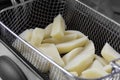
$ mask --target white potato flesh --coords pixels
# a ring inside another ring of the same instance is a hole
[[[28,42],[30,42],[32,35],[33,29],[26,29],[26,30],[22,32],[19,36]]]
[[[88,41],[87,43],[84,47],[84,51],[95,50],[95,47],[93,41],[89,40]]]
[[[35,45],[35,47],[40,45],[44,37],[45,32],[44,29],[39,28],[35,28],[32,33],[32,37],[30,42],[34,47]]]
[[[75,48],[80,47],[82,47],[86,45],[89,40],[88,41],[88,37],[83,37],[81,38],[67,42],[56,44],[56,46],[60,54],[68,53],[69,52]]]
[[[66,27],[65,22],[62,16],[61,15],[60,13],[59,15],[55,17],[53,22],[51,34],[52,37],[58,39],[59,40],[63,38],[64,37],[65,27],[65,25]]]
[[[92,69],[88,69],[84,71],[83,71],[81,76],[82,78],[91,79],[99,78],[105,76],[109,74],[103,70],[98,69],[94,68],[90,68]]]
[[[74,71],[78,73],[79,76],[81,73],[82,72],[89,67],[92,63],[94,59],[95,55],[95,49],[94,45],[92,41],[90,41],[86,48],[77,56],[67,64],[64,68],[69,71],[71,72],[75,72]]]
[[[73,59],[79,54],[80,54],[80,53],[83,49],[83,47],[80,47],[76,48],[71,51],[63,56],[62,58],[66,65],[68,63]]]
[[[106,43],[103,48],[101,52],[101,54],[107,62],[110,62],[115,59],[120,58],[120,54],[113,49],[108,43]]]
[[[109,63],[109,65],[104,66],[103,71],[104,69],[107,73],[111,73],[112,71],[112,67]]]
[[[52,30],[52,27],[53,23],[49,24],[45,29],[45,34],[44,38],[49,38]]]
[[[78,38],[78,35],[76,34],[68,34],[70,35],[65,35],[62,39],[61,41],[64,42],[70,41],[74,40]]]
[[[81,77],[86,78],[90,78],[88,79],[94,78],[98,78],[108,75],[108,73],[104,70],[104,66],[96,59],[97,60],[94,60],[93,64],[90,66],[91,67],[82,72]]]
[[[44,43],[52,43],[56,44],[65,42],[74,40],[78,38],[78,35],[76,34],[70,34],[66,35],[60,40],[53,38],[47,38],[42,41]]]
[[[72,75],[77,76],[78,76],[78,73],[76,72],[70,72]]]
[[[108,65],[108,62],[103,58],[97,55],[95,55],[95,58],[104,66]]]
[[[97,60],[94,60],[93,64],[89,67],[92,68],[101,69],[102,70],[103,69],[103,65]]]
[[[47,44],[41,44],[41,47],[40,45],[39,50],[43,51],[43,53],[54,61],[61,66],[64,67],[65,65],[56,47],[54,44],[49,44],[45,43]]]
[[[65,33],[65,35],[72,34],[77,34],[79,38],[87,36],[85,35],[81,32],[76,30],[66,30]]]
[[[65,69],[69,71],[74,71],[78,73],[80,75],[82,71],[83,71],[89,67],[92,63],[94,58],[94,54],[87,54],[85,55],[79,55],[76,57],[65,66]],[[90,51],[86,53],[92,52]],[[92,49],[92,51],[93,51],[93,50]]]

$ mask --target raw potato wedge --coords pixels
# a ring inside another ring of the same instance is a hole
[[[61,43],[56,45],[57,48],[60,54],[68,53],[69,52],[75,48],[80,47],[81,47],[85,46],[88,41],[89,41],[88,38],[89,37],[83,37],[81,38],[67,42]]]
[[[84,48],[84,51],[88,51],[95,50],[95,47],[93,41],[89,40],[88,41]]]
[[[19,35],[19,36],[28,42],[30,42],[32,35],[33,29],[28,29],[26,30]]]
[[[78,73],[76,72],[70,72],[72,75],[77,76],[78,76]]]
[[[92,69],[88,69],[84,71],[83,71],[81,76],[82,78],[91,79],[99,78],[105,76],[109,74],[103,70],[102,70],[95,68],[90,68]]]
[[[78,73],[78,75],[80,75],[82,71],[83,71],[89,67],[92,63],[94,58],[94,54],[92,54],[91,53],[93,53],[94,50],[89,51],[86,53],[89,53],[89,54],[79,55],[76,57],[65,66],[65,69],[72,72],[73,71],[74,73],[74,71]]]
[[[42,43],[55,43],[53,44],[59,43],[62,41],[54,38],[47,38],[43,40]]]
[[[66,35],[60,40],[53,38],[48,38],[43,40],[42,42],[45,43],[55,43],[56,44],[65,42],[74,40],[78,38],[78,35],[76,34],[69,34],[67,35]]]
[[[109,74],[104,70],[104,66],[96,59],[97,60],[94,60],[93,64],[90,66],[91,67],[86,70],[82,72],[81,77],[91,79],[99,78],[105,76]]]
[[[101,54],[107,62],[110,62],[115,59],[120,58],[120,54],[113,49],[108,43],[106,43],[103,48],[101,52]]]
[[[39,50],[43,51],[43,53],[54,61],[61,66],[64,67],[65,65],[62,59],[59,54],[59,53],[55,45],[53,44],[49,44],[45,43],[47,44],[41,44],[41,47],[40,45]]]
[[[90,68],[95,68],[103,70],[101,69],[103,69],[103,65],[97,60],[94,60],[94,61]]]
[[[45,34],[44,38],[49,38],[52,30],[52,27],[53,23],[49,24],[45,29]]]
[[[79,47],[77,48],[76,48],[71,51],[63,56],[63,58],[62,58],[66,65],[68,63],[80,53],[83,49],[83,47]]]
[[[112,67],[109,63],[109,65],[104,66],[103,70],[107,72],[107,73],[111,73],[112,71]]]
[[[82,72],[89,67],[92,63],[95,56],[95,49],[94,45],[92,41],[91,40],[88,44],[87,46],[86,44],[86,48],[77,56],[67,64],[64,68],[69,71],[72,72],[77,72],[79,76],[81,73]]]
[[[103,58],[97,55],[95,55],[95,58],[104,66],[108,65],[108,62]]]
[[[62,42],[65,42],[74,40],[80,37],[79,36],[78,34],[67,34],[69,35],[65,35],[62,40]]]
[[[44,29],[39,28],[35,28],[32,33],[32,37],[30,42],[34,47],[35,45],[35,47],[40,45],[44,37],[45,32]]]
[[[52,27],[51,36],[56,39],[60,40],[64,37],[65,27],[65,25],[66,27],[65,22],[62,16],[61,15],[60,13],[59,15],[55,17],[53,23]]]
[[[86,36],[81,32],[76,30],[66,30],[65,33],[65,35],[72,34],[77,34],[79,38],[84,37]]]
[[[86,70],[82,72],[81,77],[90,79],[99,78],[107,75],[109,74],[105,71],[104,71],[103,67],[104,68],[102,64],[96,59],[91,66],[91,67]]]

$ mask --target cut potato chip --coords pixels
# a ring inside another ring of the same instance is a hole
[[[53,44],[49,44],[45,43],[47,44],[41,44],[41,47],[40,45],[39,50],[43,51],[43,53],[54,61],[61,66],[64,67],[65,65],[62,59],[59,54],[59,53],[55,45]]]
[[[113,49],[108,43],[106,43],[103,48],[101,52],[101,54],[107,62],[110,62],[115,59],[120,58],[120,54]]]
[[[71,51],[63,56],[63,58],[62,58],[66,65],[68,63],[80,53],[83,49],[82,47],[77,47],[79,48],[76,48]]]
[[[95,55],[95,49],[94,45],[92,41],[91,40],[87,46],[86,44],[86,48],[77,56],[67,64],[64,68],[69,71],[72,72],[77,72],[79,76],[81,73],[81,72],[88,68],[92,63],[94,59]]]
[[[61,15],[60,13],[59,15],[55,17],[53,23],[52,27],[51,36],[56,39],[60,40],[64,37],[65,27],[65,25],[66,27],[65,22],[62,16]]]
[[[88,41],[89,41],[88,38],[89,37],[84,37],[71,41],[58,44],[56,46],[60,54],[68,53],[69,52],[75,48],[80,47],[81,47],[85,46]]]
[[[34,47],[35,45],[35,47],[40,45],[44,37],[45,32],[44,31],[43,29],[39,28],[35,28],[32,33],[32,37],[30,42]]]

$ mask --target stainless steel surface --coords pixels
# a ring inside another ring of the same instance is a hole
[[[53,18],[60,13],[62,14],[65,20],[67,25],[67,29],[72,29],[77,30],[82,32],[90,38],[95,43],[96,51],[97,54],[100,55],[100,52],[104,44],[107,42],[119,52],[120,48],[120,24],[98,12],[95,10],[94,10],[78,0],[29,0],[29,1],[16,5],[12,7],[7,8],[1,11],[0,12],[0,38],[6,42],[13,50],[15,49],[20,53],[17,53],[17,55],[21,54],[24,58],[32,64],[35,68],[32,69],[36,70],[36,68],[38,72],[42,72],[46,70],[46,66],[50,66],[48,65],[51,64],[50,69],[49,75],[51,80],[78,80],[82,79],[83,80],[82,78],[79,78],[72,75],[54,62],[50,59],[37,50],[32,46],[18,36],[18,35],[26,29],[31,28],[39,27],[43,28],[47,26],[48,24],[52,22]],[[102,80],[111,80],[111,79],[115,80],[120,78],[119,73],[120,75],[120,71],[117,69],[115,69],[113,73],[110,75],[100,78]],[[48,75],[43,78],[46,80],[48,80]],[[45,73],[42,73],[41,76]]]
[[[22,62],[22,61],[19,60],[17,56],[15,56],[13,52],[11,52],[9,47],[2,41],[0,39],[0,56],[6,56],[13,60],[21,69],[24,73],[28,80],[43,80],[40,76],[36,76],[38,75],[34,73],[36,72],[31,71],[33,70],[25,66]],[[8,48],[9,48],[9,49],[8,50]]]

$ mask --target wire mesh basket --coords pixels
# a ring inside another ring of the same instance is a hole
[[[0,38],[15,51],[17,55],[18,55],[26,62],[37,72],[46,80],[50,80],[48,79],[55,80],[84,80],[86,79],[79,78],[74,76],[55,63],[55,62],[50,59],[37,50],[35,48],[25,41],[18,36],[21,33],[25,30],[31,28],[39,27],[42,28],[46,27],[49,23],[51,23],[54,17],[59,14],[59,13],[63,15],[64,18],[67,25],[67,29],[76,30],[80,31],[86,35],[90,37],[88,38],[94,41],[96,49],[96,54],[100,55],[100,52],[104,44],[107,42],[115,49],[119,52],[120,52],[120,24],[119,24],[103,15],[96,11],[92,9],[86,5],[81,2],[77,0],[30,0],[23,3],[4,9],[0,11]],[[120,78],[120,71],[119,67],[113,62],[113,69],[114,67],[113,73],[112,73],[109,75],[98,79],[102,80],[119,80]],[[43,71],[49,66],[49,62],[51,64],[50,71],[47,73],[43,73]]]

